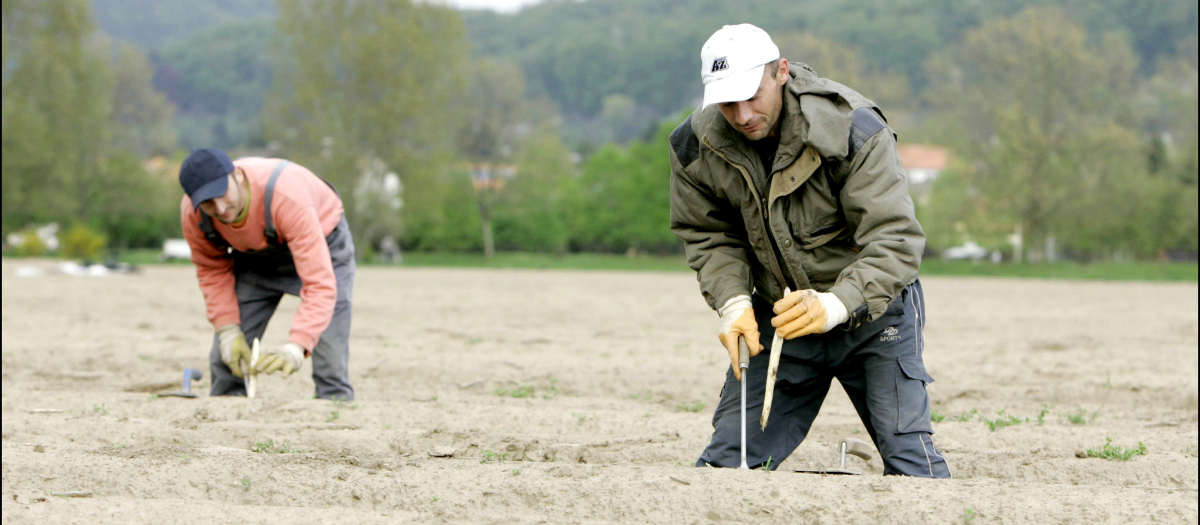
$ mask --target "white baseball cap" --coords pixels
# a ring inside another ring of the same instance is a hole
[[[701,48],[702,76],[705,88],[702,110],[710,104],[741,101],[751,98],[757,91],[761,83],[764,65],[780,58],[780,51],[765,31],[751,24],[725,25],[713,34]]]

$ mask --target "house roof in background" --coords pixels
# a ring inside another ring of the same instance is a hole
[[[948,149],[940,146],[916,144],[897,144],[897,150],[903,164],[906,168],[914,168],[938,170],[944,169],[948,163],[949,153]]]

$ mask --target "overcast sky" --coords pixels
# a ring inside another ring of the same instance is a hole
[[[511,13],[516,11],[525,6],[539,3],[543,0],[443,0],[447,5],[461,9],[490,9],[502,13]]]

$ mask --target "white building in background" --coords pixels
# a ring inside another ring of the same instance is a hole
[[[934,145],[908,144],[898,144],[897,151],[908,175],[909,189],[917,206],[928,205],[930,196],[930,189],[942,170],[947,166],[949,158],[949,150],[943,147]]]

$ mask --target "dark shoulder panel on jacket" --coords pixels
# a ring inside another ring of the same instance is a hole
[[[670,143],[682,167],[686,168],[699,157],[699,141],[692,128],[691,121],[692,116],[689,115],[671,134],[669,138]]]
[[[857,109],[853,113],[853,119],[849,139],[849,148],[847,159],[853,159],[861,147],[867,140],[886,127],[881,115],[874,108],[868,107],[862,107]]]

